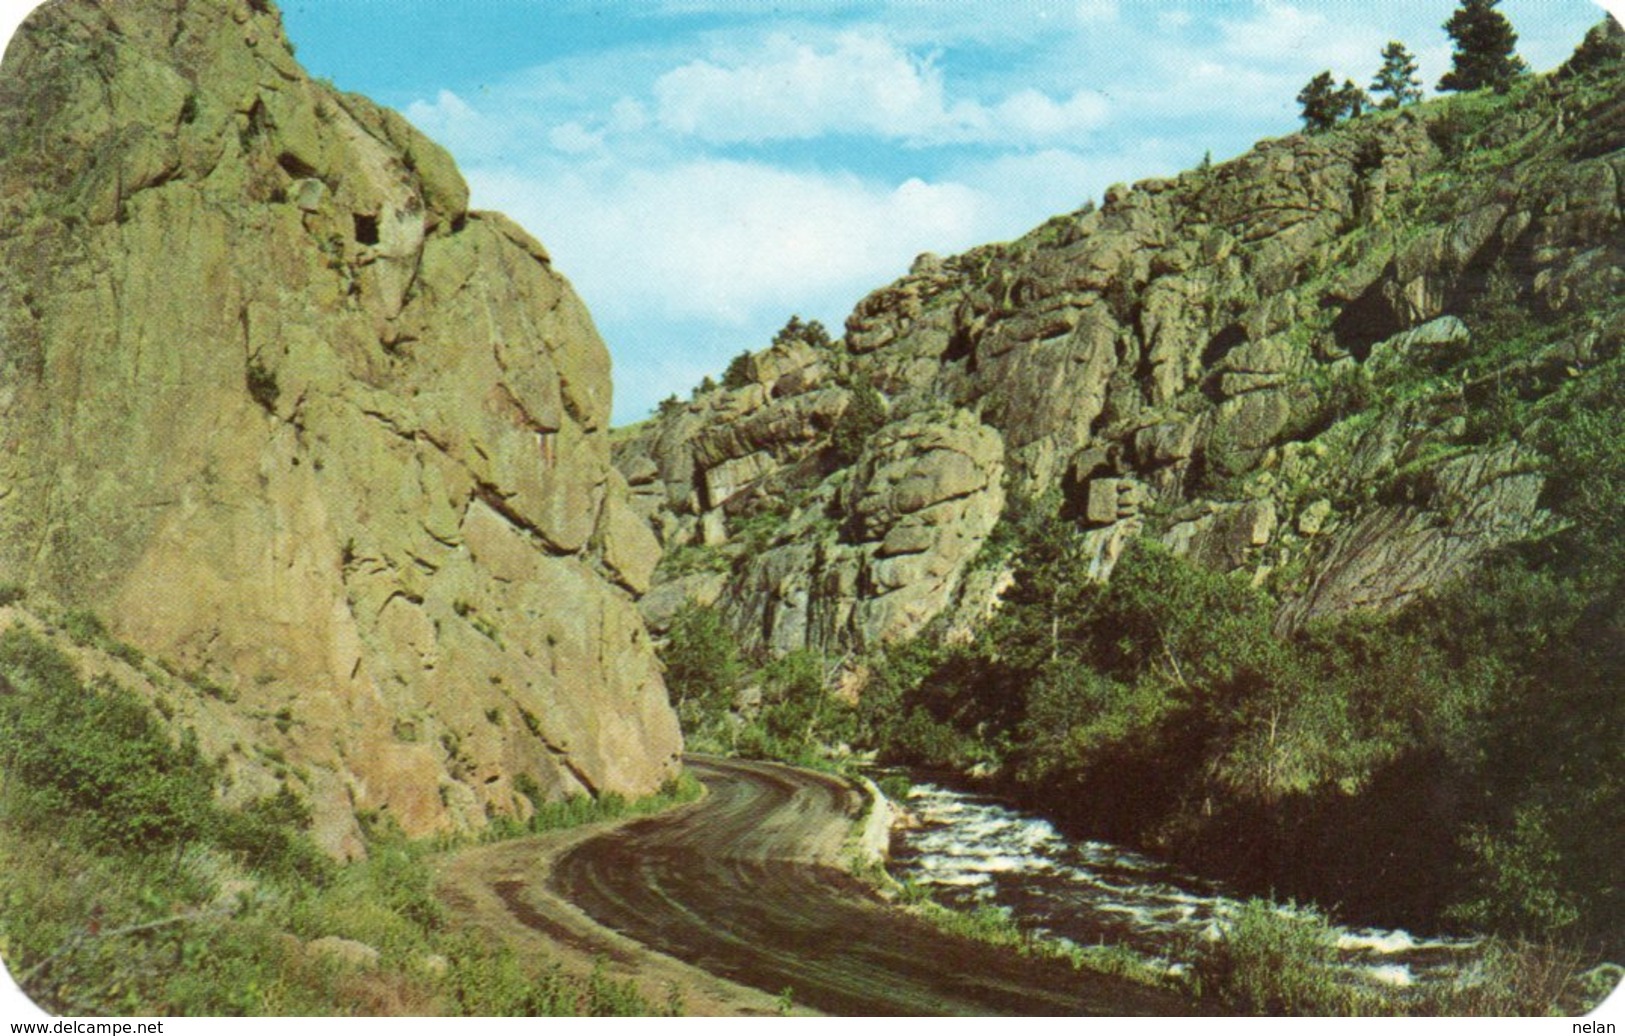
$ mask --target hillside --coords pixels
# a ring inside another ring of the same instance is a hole
[[[1245,570],[1279,596],[1283,625],[1361,608],[1392,609],[1467,572],[1488,550],[1542,530],[1540,461],[1490,415],[1513,396],[1525,404],[1598,367],[1617,349],[1621,113],[1616,80],[1527,80],[1508,98],[1476,94],[1364,117],[1332,134],[1266,140],[1234,161],[1107,191],[1103,205],[1056,217],[1022,238],[946,259],[922,255],[908,275],[860,301],[834,344],[789,336],[740,365],[735,383],[672,406],[618,448],[617,461],[669,549],[750,541],[720,588],[701,576],[683,585],[718,603],[748,645],[774,650],[867,648],[916,633],[945,612],[963,622],[986,611],[1001,580],[983,546],[1009,500],[1058,497],[1087,526],[1102,575],[1128,539],[1148,535],[1218,571]],[[831,441],[860,385],[884,396],[884,418],[856,457],[842,457]],[[691,568],[729,568],[685,555]],[[669,553],[663,583],[681,575]]]
[[[227,802],[240,804],[289,793],[312,809],[314,838],[337,856],[363,852],[358,814],[415,836],[470,831],[570,794],[649,793],[677,774],[680,736],[635,600],[644,591],[659,548],[631,511],[608,456],[609,359],[586,310],[536,239],[499,214],[468,211],[468,189],[448,156],[392,112],[306,76],[267,0],[215,0],[177,5],[84,2],[44,5],[11,42],[0,79],[0,371],[0,580],[30,613],[117,647],[176,731],[189,730],[220,769]]]
[[[1107,191],[1102,204],[1053,218],[1020,239],[951,257],[921,256],[907,275],[858,302],[839,340],[794,320],[771,347],[736,360],[721,382],[617,437],[616,462],[667,548],[644,614],[667,638],[672,681],[690,737],[772,755],[866,746],[890,760],[967,769],[1097,835],[1152,847],[1262,892],[1305,895],[1369,916],[1618,943],[1617,868],[1589,833],[1620,829],[1619,742],[1586,733],[1619,728],[1620,569],[1617,562],[1621,391],[1621,191],[1625,122],[1617,24],[1605,21],[1565,68],[1512,86],[1363,115],[1327,132],[1265,140],[1234,160]]]

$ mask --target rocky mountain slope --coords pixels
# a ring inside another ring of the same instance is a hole
[[[906,276],[861,300],[833,344],[793,324],[774,346],[738,362],[723,387],[699,393],[624,434],[615,459],[669,551],[644,611],[659,628],[685,599],[716,605],[746,646],[778,655],[809,647],[839,656],[936,629],[963,637],[1009,584],[1008,549],[995,531],[1012,509],[1042,509],[1088,526],[1095,574],[1105,578],[1128,540],[1149,536],[1214,570],[1244,572],[1276,598],[1281,629],[1359,609],[1390,611],[1463,575],[1495,547],[1548,531],[1542,458],[1506,424],[1518,406],[1586,375],[1620,348],[1620,211],[1625,119],[1618,68],[1581,68],[1582,61],[1553,76],[1523,79],[1506,97],[1484,92],[1364,116],[1331,133],[1266,140],[1235,160],[1107,191],[1103,204],[1054,218],[1020,239],[945,259],[922,255]],[[871,389],[884,396],[884,415],[851,456],[837,445]],[[1609,22],[1595,33],[1599,48],[1619,30]]]
[[[203,0],[175,5],[71,1],[40,8],[9,47],[0,83],[0,415],[0,580],[25,592],[32,611],[102,626],[158,690],[175,726],[195,728],[206,754],[224,760],[232,796],[246,800],[288,785],[314,807],[316,838],[333,853],[359,851],[355,814],[392,819],[410,835],[468,828],[570,792],[647,793],[675,773],[681,738],[635,600],[646,589],[660,547],[633,511],[609,458],[610,363],[587,312],[537,241],[501,215],[467,211],[468,190],[448,156],[393,113],[309,78],[297,63],[269,0]]]

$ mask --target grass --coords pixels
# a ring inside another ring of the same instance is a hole
[[[1400,989],[1361,983],[1336,963],[1336,933],[1324,916],[1313,910],[1279,905],[1256,899],[1244,904],[1221,939],[1193,948],[1195,963],[1186,982],[1190,992],[1209,1009],[1222,1014],[1289,1016],[1566,1016],[1587,1013],[1603,1000],[1620,980],[1620,969],[1610,964],[1586,970],[1578,953],[1549,944],[1488,938],[1479,959],[1454,981]]]
[[[681,1010],[679,995],[656,1004],[599,968],[582,976],[545,960],[522,959],[483,935],[461,931],[435,893],[434,858],[458,842],[405,840],[394,829],[370,824],[367,859],[340,867],[317,852],[303,833],[310,811],[289,788],[235,811],[221,807],[212,796],[218,773],[182,738],[177,742],[139,698],[105,680],[85,687],[72,660],[42,638],[15,628],[0,637],[0,861],[0,955],[36,1003],[54,1013],[94,1015],[654,1015]],[[698,782],[685,776],[650,798],[543,803],[522,830],[493,825],[486,838],[650,813],[698,796]],[[376,953],[376,962],[348,963],[325,954],[317,941],[330,937],[359,943]],[[99,624],[76,618],[65,632],[92,643]],[[83,802],[85,781],[114,790]]]
[[[987,904],[963,909],[934,900],[929,888],[908,878],[895,884],[897,900],[909,913],[947,934],[1015,952],[1021,956],[1067,963],[1077,970],[1123,977],[1148,986],[1179,989],[1177,982],[1160,963],[1122,947],[1108,946],[1083,947],[1064,939],[1046,935],[1021,926],[1007,909]]]
[[[699,573],[727,574],[731,569],[732,562],[728,553],[720,548],[694,544],[684,544],[668,548],[662,557],[656,571],[658,581],[669,581]]]
[[[631,800],[613,792],[594,797],[579,795],[556,801],[536,801],[541,797],[533,781],[525,781],[519,785],[519,790],[533,801],[535,811],[528,820],[522,821],[509,817],[494,818],[478,837],[482,841],[491,841],[577,827],[595,823],[653,815],[698,800],[703,793],[703,785],[686,770],[677,777],[665,783],[659,792]],[[441,842],[440,847],[449,848],[457,843]]]
[[[1112,975],[1186,994],[1205,1012],[1232,1015],[1351,1017],[1356,1016],[1458,1016],[1473,1017],[1570,1016],[1588,1013],[1609,996],[1625,976],[1625,969],[1608,963],[1587,969],[1580,954],[1549,943],[1487,939],[1481,956],[1455,981],[1401,989],[1365,982],[1338,961],[1336,929],[1317,910],[1254,899],[1244,904],[1219,939],[1193,941],[1179,954],[1194,963],[1177,974],[1160,962],[1120,946],[1084,947],[1023,928],[1006,909],[984,904],[964,909],[935,901],[929,888],[907,878],[891,884],[898,902],[906,911],[946,933],[1035,958],[1064,961],[1079,970]]]

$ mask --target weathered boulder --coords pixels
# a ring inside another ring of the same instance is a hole
[[[1428,362],[1431,354],[1449,347],[1465,346],[1471,337],[1468,327],[1460,318],[1452,315],[1437,318],[1372,345],[1366,364],[1374,370],[1410,363]]]

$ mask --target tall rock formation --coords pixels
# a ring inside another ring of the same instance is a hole
[[[638,429],[616,448],[638,506],[674,551],[648,604],[657,626],[683,597],[718,603],[746,643],[765,650],[864,648],[918,631],[940,615],[950,636],[995,605],[1008,560],[984,545],[1006,500],[1027,500],[1086,526],[1103,577],[1129,537],[1148,535],[1218,570],[1245,572],[1277,596],[1283,628],[1352,609],[1392,609],[1465,573],[1488,551],[1547,529],[1541,458],[1495,416],[1583,376],[1619,348],[1625,124],[1618,57],[1595,47],[1555,75],[1522,79],[1507,98],[1483,92],[1366,116],[1331,133],[1267,140],[1229,163],[1107,190],[1103,205],[1056,217],[1022,238],[946,259],[923,255],[907,276],[861,300],[833,346],[779,344],[745,367],[747,385],[699,394]],[[839,456],[834,436],[859,385],[885,394],[889,422],[854,459]]]
[[[582,792],[646,793],[674,774],[681,741],[635,600],[646,589],[659,549],[608,460],[609,359],[585,309],[537,241],[501,215],[467,211],[468,190],[448,156],[394,113],[310,79],[297,63],[269,0],[198,0],[177,4],[65,1],[37,10],[10,45],[0,86],[0,554],[0,580],[26,585],[31,599],[94,610],[115,636],[140,648],[172,674],[168,707],[226,762],[234,796],[265,794],[286,780],[315,807],[317,838],[333,852],[356,852],[355,812],[392,819],[412,835],[482,826],[490,815],[526,813],[533,799]]]

